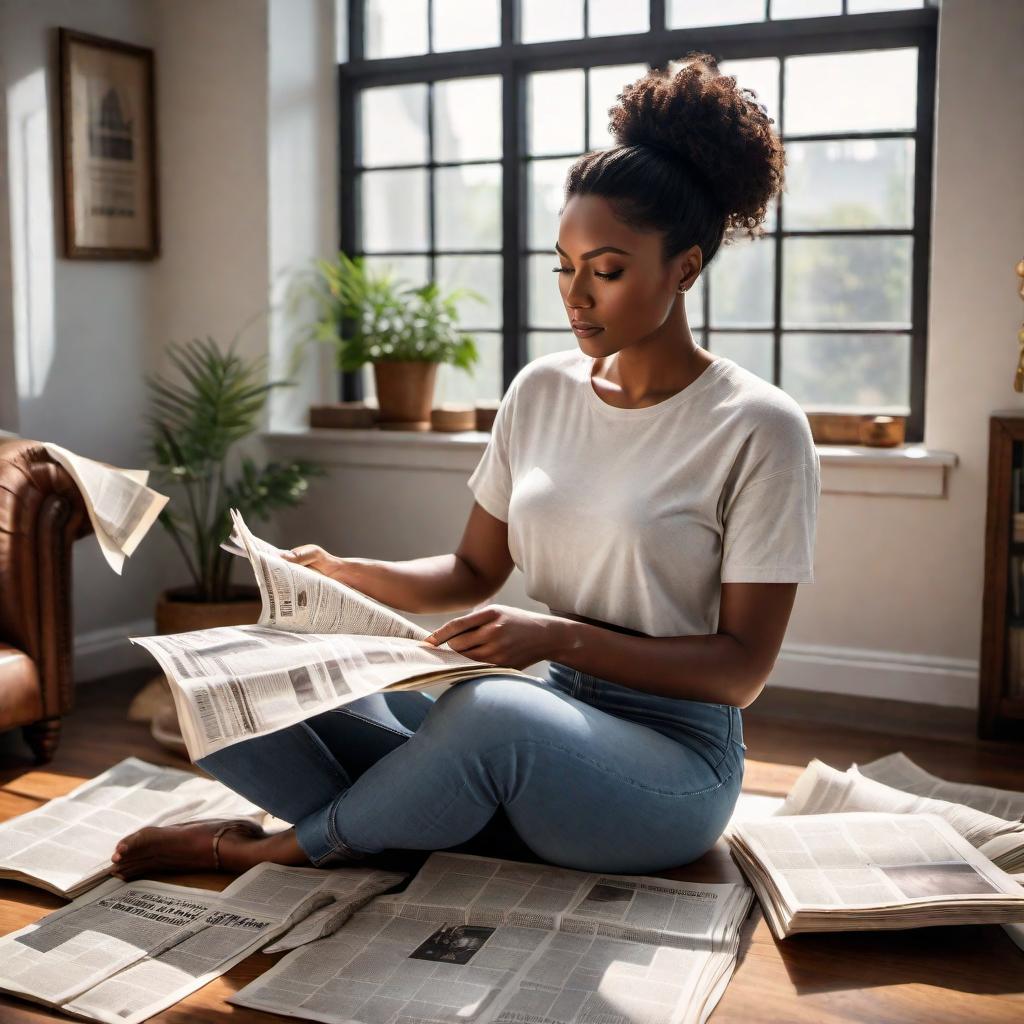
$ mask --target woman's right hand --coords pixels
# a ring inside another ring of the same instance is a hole
[[[290,562],[306,566],[326,576],[336,579],[340,578],[340,572],[345,561],[331,554],[321,547],[313,544],[306,544],[283,552],[281,557]]]

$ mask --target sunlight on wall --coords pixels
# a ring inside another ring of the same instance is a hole
[[[21,398],[38,397],[44,390],[54,357],[55,346],[53,201],[51,177],[50,138],[45,71],[41,68],[11,86],[8,91],[8,139],[14,335],[14,346],[18,393]]]

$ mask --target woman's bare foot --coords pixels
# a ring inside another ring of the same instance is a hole
[[[113,875],[123,880],[130,880],[149,873],[164,872],[212,871],[216,869],[213,843],[215,835],[224,825],[223,820],[211,820],[160,827],[146,827],[126,836],[118,843],[112,856]],[[222,870],[240,873],[260,863],[267,862],[288,865],[309,865],[309,860],[295,838],[294,828],[267,836],[258,826],[241,823],[223,832],[218,843],[217,853]]]

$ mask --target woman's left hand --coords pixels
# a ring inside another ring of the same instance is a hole
[[[568,620],[554,616],[502,605],[493,604],[451,620],[436,630],[426,641],[434,646],[447,642],[451,649],[473,660],[488,663],[496,666],[522,669],[541,661],[552,659],[560,648],[562,629]]]

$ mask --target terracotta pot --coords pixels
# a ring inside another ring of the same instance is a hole
[[[157,634],[169,634],[222,626],[250,624],[257,622],[262,607],[257,587],[236,585],[231,588],[234,599],[222,602],[204,602],[195,600],[193,586],[171,588],[160,594],[155,611],[155,625]]]
[[[422,361],[378,361],[373,364],[379,411],[378,426],[382,429],[431,430],[431,411],[438,363]]]

